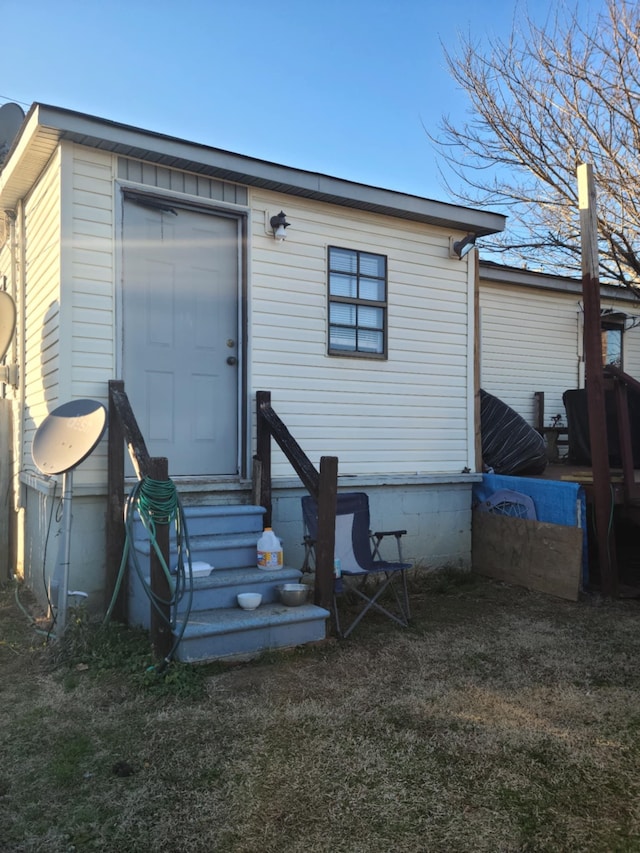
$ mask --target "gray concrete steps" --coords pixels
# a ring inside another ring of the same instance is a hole
[[[178,660],[205,661],[227,657],[252,655],[271,648],[279,648],[317,641],[325,637],[328,612],[311,604],[291,608],[278,603],[277,588],[279,583],[300,582],[300,570],[288,566],[272,571],[259,570],[256,565],[257,542],[263,530],[263,507],[235,506],[203,506],[187,508],[185,514],[192,563],[205,562],[215,567],[209,575],[193,578],[193,592],[187,625],[176,655]],[[143,524],[139,520],[133,526],[134,540],[132,544],[144,582],[140,578],[130,557],[129,566],[129,623],[149,628],[151,606],[144,585],[149,583],[149,559],[151,544]],[[237,594],[250,591],[260,592],[263,597],[261,605],[254,611],[242,611],[237,604]],[[176,620],[178,631],[189,604],[189,598],[186,593],[177,604]],[[169,568],[174,569],[177,562],[176,543],[172,541]]]
[[[324,640],[326,635],[326,622],[329,612],[312,604],[290,607],[277,603],[263,604],[254,611],[245,611],[239,608],[219,609],[192,614],[187,625],[176,655],[180,661],[191,662],[253,655],[268,650],[297,646],[302,644]]]

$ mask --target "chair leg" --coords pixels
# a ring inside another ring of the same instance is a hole
[[[409,618],[408,609],[408,599],[403,606],[395,584],[393,575],[390,575],[387,580],[370,600],[370,607],[386,615],[395,622],[403,627],[407,627]],[[377,600],[390,585],[398,608],[399,615],[395,614],[380,604]]]
[[[404,607],[401,605],[399,605],[401,609],[404,613],[408,622],[410,618],[410,608],[408,588],[407,581],[406,572],[404,569],[401,573],[402,579],[402,584],[404,596]]]
[[[405,627],[407,626],[410,618],[410,608],[408,588],[406,574],[406,570],[401,570],[402,597],[396,585],[393,581],[395,580],[394,574],[387,575],[388,581],[383,586],[383,592],[388,585],[392,589],[398,610],[402,615],[401,624]]]
[[[339,635],[344,638],[348,637],[370,609],[374,609],[386,616],[402,627],[407,627],[409,618],[408,611],[408,598],[406,601],[406,606],[404,608],[393,583],[393,575],[389,575],[384,583],[380,585],[373,597],[369,597],[356,587],[352,587],[352,591],[366,603],[353,621],[345,631]],[[394,614],[377,601],[385,591],[390,584],[393,589],[399,611],[401,615]]]
[[[333,613],[335,624],[336,629],[336,633],[339,638],[344,638],[341,627],[339,613],[337,596],[334,591],[333,598]]]

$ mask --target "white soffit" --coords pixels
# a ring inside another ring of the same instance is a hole
[[[283,193],[463,231],[470,231],[480,236],[499,232],[504,229],[506,217],[500,214],[468,208],[280,165],[72,111],[34,103],[0,173],[0,209],[13,208],[18,200],[29,190],[48,161],[60,140],[66,139],[75,143],[169,167]]]

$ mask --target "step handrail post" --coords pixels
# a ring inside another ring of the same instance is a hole
[[[272,527],[271,463],[271,430],[267,421],[263,416],[263,410],[271,405],[271,395],[269,391],[258,391],[256,395],[257,433],[257,441],[256,454],[260,462],[259,498],[261,507],[265,508],[264,527]]]
[[[338,461],[337,457],[321,457],[318,496],[318,536],[316,544],[316,569],[314,599],[316,604],[328,610],[332,610],[334,579],[335,541],[335,533],[337,498],[337,481]]]
[[[169,568],[170,552],[170,527],[168,522],[155,521],[155,538],[161,557],[157,553],[154,547],[150,548],[150,582],[152,594],[158,606],[151,605],[151,615],[150,626],[152,646],[157,657],[164,659],[169,655],[172,645],[170,602],[171,592],[169,581],[165,573],[162,562]],[[164,482],[168,480],[168,459],[164,457],[150,457],[149,462],[149,470],[148,475],[151,479]]]

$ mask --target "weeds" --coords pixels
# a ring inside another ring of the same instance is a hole
[[[402,631],[382,617],[366,618],[349,641],[265,655],[257,662],[235,666],[168,666],[161,675],[154,666],[147,634],[93,623],[85,612],[72,613],[67,631],[52,650],[33,651],[29,630],[19,626],[8,596],[0,594],[0,751],[0,820],[2,853],[97,851],[120,853],[162,850],[220,853],[367,853],[380,850],[479,853],[502,851],[640,851],[639,672],[638,602],[567,603],[454,571],[411,578],[412,630]]]
[[[154,659],[148,633],[141,629],[133,629],[117,623],[104,624],[91,617],[83,605],[69,610],[67,624],[61,637],[48,645],[48,664],[50,669],[60,677],[67,691],[80,687],[86,676],[94,680],[119,674],[119,677],[129,676],[131,686],[137,686],[151,695],[158,697],[173,697],[179,699],[198,699],[204,696],[204,671],[199,668],[173,661],[159,664]]]

